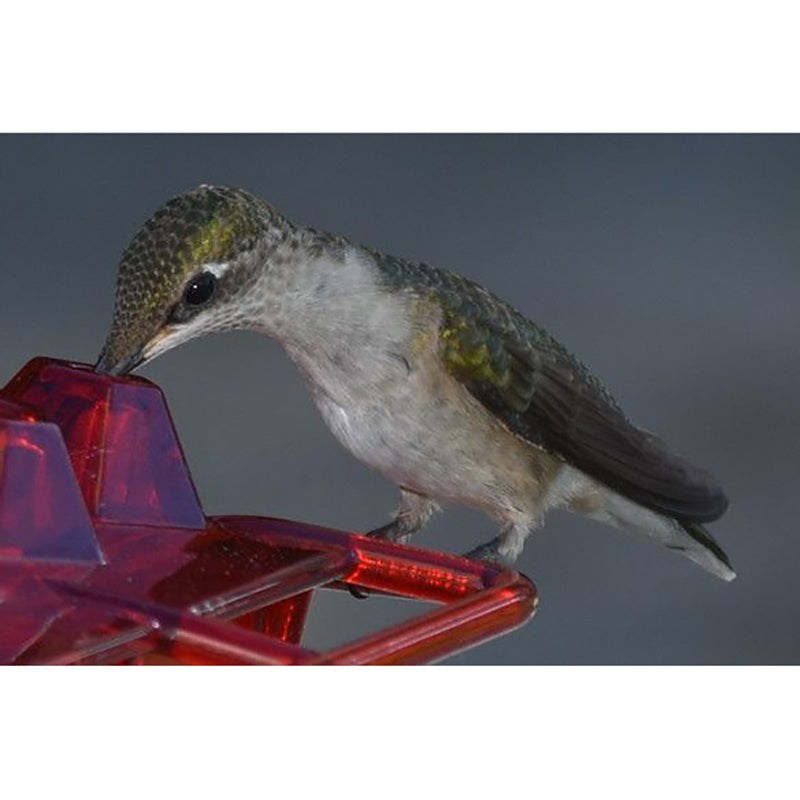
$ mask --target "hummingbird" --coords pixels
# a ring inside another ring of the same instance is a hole
[[[366,535],[401,543],[422,528],[443,505],[463,505],[485,510],[500,526],[498,535],[465,555],[491,562],[513,564],[530,532],[540,527],[548,510],[562,509],[649,536],[726,581],[736,577],[728,558],[703,525],[723,515],[729,502],[713,476],[671,452],[659,438],[633,424],[597,378],[551,334],[478,284],[450,271],[392,256],[337,235],[294,224],[270,204],[238,188],[204,185],[169,200],[146,221],[124,252],[118,267],[113,321],[95,368],[115,375],[128,373],[180,344],[212,332],[245,328],[276,339],[303,375],[322,418],[345,449],[400,487],[400,503],[390,521]]]

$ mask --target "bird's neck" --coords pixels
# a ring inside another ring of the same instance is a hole
[[[340,379],[342,372],[354,373],[376,368],[375,360],[383,361],[386,353],[398,351],[405,347],[409,336],[409,318],[408,300],[402,294],[387,288],[370,253],[351,243],[328,237],[321,239],[314,231],[309,231],[296,245],[290,245],[285,253],[276,252],[252,292],[258,309],[253,327],[279,341],[313,384],[323,385]]]

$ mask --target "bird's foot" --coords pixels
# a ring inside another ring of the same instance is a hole
[[[401,489],[401,502],[392,521],[369,532],[365,535],[375,539],[392,542],[399,542],[409,537],[421,529],[439,508],[438,504],[430,498],[407,489]]]
[[[409,535],[411,531],[408,530],[408,526],[403,524],[397,519],[391,522],[370,531],[365,534],[368,537],[384,541],[395,542]]]
[[[348,590],[353,597],[357,599],[362,600],[366,599],[370,594],[368,590],[357,586],[348,585]]]
[[[500,548],[501,543],[496,540],[492,540],[471,550],[463,555],[463,557],[473,560],[483,561],[496,566],[507,567],[512,564],[512,560],[501,553]]]
[[[379,540],[391,542],[396,542],[408,537],[412,532],[406,522],[401,519],[396,519],[389,523],[372,530],[364,534],[365,536]],[[348,586],[349,591],[353,597],[362,600],[367,598],[370,594],[368,590],[353,586]]]
[[[392,521],[364,534],[373,539],[394,543],[402,542],[421,529],[439,507],[437,503],[430,498],[407,489],[401,488],[401,503]],[[358,599],[365,599],[370,591],[354,587],[349,587],[351,594]]]

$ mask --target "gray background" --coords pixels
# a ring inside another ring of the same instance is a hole
[[[558,335],[606,383],[632,419],[715,473],[729,492],[732,508],[712,529],[740,574],[728,585],[652,542],[565,514],[551,514],[545,528],[530,538],[518,566],[535,580],[543,598],[538,615],[527,627],[451,660],[463,664],[797,663],[800,652],[800,605],[797,599],[798,537],[798,334],[800,330],[800,137],[780,136],[95,136],[0,136],[0,382],[37,354],[94,362],[110,322],[116,261],[141,222],[168,197],[206,181],[241,186],[273,202],[295,221],[334,231],[383,250],[457,270],[483,284]],[[262,513],[358,531],[384,523],[397,500],[395,489],[340,448],[319,418],[300,378],[277,345],[253,334],[235,333],[196,341],[143,368],[165,390],[207,513]],[[319,592],[306,630],[309,645],[328,646],[420,611],[413,603]],[[477,512],[451,508],[417,538],[418,544],[461,552],[494,535],[494,523]]]

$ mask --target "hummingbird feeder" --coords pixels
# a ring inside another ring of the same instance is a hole
[[[36,357],[0,391],[0,664],[421,664],[439,660],[519,627],[533,615],[538,600],[534,584],[516,571],[453,556],[375,540],[362,536],[279,519],[237,516],[205,517],[161,390],[140,377],[118,377],[97,373],[89,366]],[[435,602],[438,608],[324,653],[302,646],[302,634],[312,594],[319,589],[345,589],[349,584],[377,596],[384,594]]]

